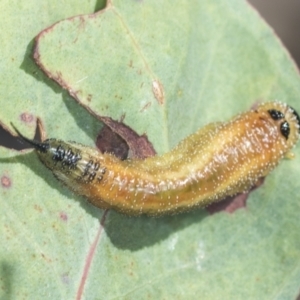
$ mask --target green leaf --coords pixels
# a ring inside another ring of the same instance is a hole
[[[49,136],[78,142],[93,146],[97,133],[101,126],[94,115],[107,115],[119,120],[124,115],[124,122],[140,134],[146,133],[159,153],[167,151],[187,135],[208,122],[224,121],[241,111],[248,110],[255,101],[279,100],[288,103],[299,111],[300,82],[296,67],[272,32],[253,10],[243,1],[236,0],[170,1],[112,1],[104,11],[91,15],[101,4],[78,1],[12,1],[2,0],[0,26],[2,45],[0,66],[2,78],[0,88],[2,101],[0,119],[5,124],[12,122],[27,136],[33,136],[36,116],[41,118]],[[58,183],[30,151],[21,153],[1,147],[0,152],[0,193],[2,246],[0,250],[0,297],[4,299],[69,299],[77,297],[83,299],[155,299],[291,299],[296,298],[300,285],[299,179],[300,154],[292,161],[284,161],[248,199],[248,207],[232,214],[220,213],[210,216],[202,210],[180,215],[153,219],[145,217],[131,218],[112,212],[106,213],[93,207]],[[55,79],[76,98],[76,102],[36,66],[32,58],[34,38],[42,29],[47,29],[39,36],[36,57],[44,70]]]

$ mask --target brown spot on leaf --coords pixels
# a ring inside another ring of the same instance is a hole
[[[90,102],[92,101],[92,95],[90,94],[88,94],[87,101]]]
[[[140,111],[141,112],[145,111],[147,109],[151,106],[151,102],[149,102],[145,104]]]
[[[10,188],[12,183],[10,178],[8,176],[4,175],[1,177],[1,184],[3,188]]]
[[[21,114],[20,117],[21,121],[25,122],[26,123],[32,123],[35,119],[35,117],[31,114],[27,112],[25,112]]]
[[[39,205],[35,204],[34,207],[34,209],[41,213],[42,213],[42,209]]]
[[[158,80],[154,80],[152,83],[152,89],[154,96],[159,103],[159,104],[163,104],[164,102],[164,90],[162,84]]]
[[[41,256],[46,262],[51,263],[52,261],[50,258],[45,255],[45,254],[42,253],[40,254]]]
[[[65,212],[61,211],[59,214],[59,216],[61,220],[66,222],[68,220],[68,216]]]

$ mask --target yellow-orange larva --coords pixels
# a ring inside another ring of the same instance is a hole
[[[141,214],[156,215],[179,212],[198,206],[202,207],[238,193],[248,191],[262,177],[269,173],[298,141],[299,137],[300,118],[294,109],[285,104],[276,102],[271,102],[260,105],[254,109],[239,115],[225,123],[212,123],[199,130],[182,141],[172,150],[165,154],[148,158],[144,160],[136,159],[129,159],[122,161],[111,154],[101,153],[95,149],[71,142],[66,142],[54,139],[48,139],[41,143],[20,136],[35,147],[41,161],[52,171],[55,176],[74,192],[84,196],[94,205],[101,208],[112,209],[131,215],[137,215]]]

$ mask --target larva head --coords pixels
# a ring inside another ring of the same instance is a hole
[[[262,104],[257,107],[256,111],[261,114],[261,117],[267,120],[273,124],[277,129],[280,134],[281,140],[283,140],[286,146],[286,150],[291,149],[297,142],[299,138],[300,130],[300,118],[297,112],[291,107],[283,103],[277,102],[266,103]]]

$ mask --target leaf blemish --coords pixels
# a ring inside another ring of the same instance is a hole
[[[34,205],[34,209],[40,213],[44,212],[43,211],[43,209],[41,208],[42,207],[36,204]]]
[[[1,186],[4,188],[10,188],[12,183],[11,179],[7,176],[5,175],[4,174],[1,178]]]
[[[20,115],[20,120],[26,123],[32,123],[35,119],[35,117],[31,114],[27,112],[25,112]]]
[[[68,222],[68,215],[64,212],[63,211],[59,213],[59,216],[61,220],[66,222],[67,220]]]
[[[146,103],[141,109],[140,112],[142,112],[149,108],[151,106],[151,102]]]
[[[91,102],[92,99],[92,95],[90,93],[87,98],[87,101],[90,102]]]
[[[158,80],[154,80],[152,83],[152,91],[154,95],[154,96],[159,103],[159,104],[163,104],[164,102],[164,90],[162,85]]]

